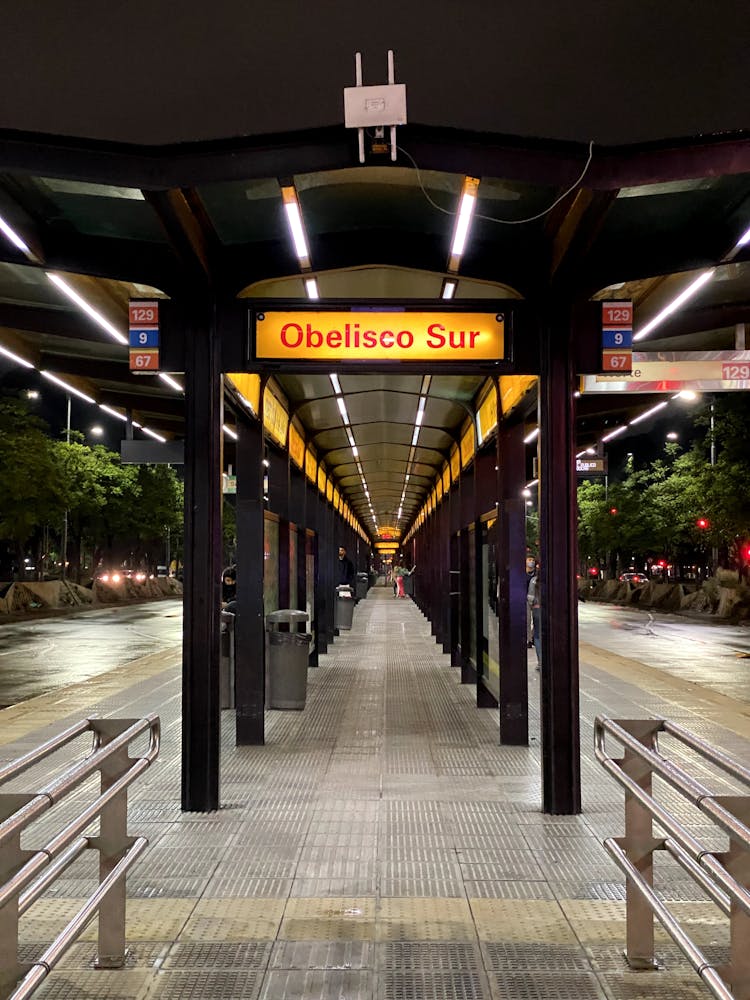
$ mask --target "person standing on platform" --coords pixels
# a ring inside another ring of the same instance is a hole
[[[338,559],[338,574],[337,585],[347,585],[353,588],[355,580],[355,572],[353,562],[348,558],[346,548],[340,545]]]
[[[526,556],[526,578],[527,596],[530,583],[536,573],[536,560],[534,556]],[[533,648],[533,622],[530,604],[527,601],[527,648]]]
[[[394,571],[394,576],[397,588],[396,596],[400,598],[406,598],[406,594],[404,588],[404,578],[414,572],[414,568],[408,570],[399,562]]]
[[[527,594],[527,604],[531,611],[533,622],[533,643],[537,661],[536,670],[539,670],[542,662],[540,613],[541,611],[541,597],[539,577],[539,564],[537,564],[536,571],[534,575],[529,582]]]

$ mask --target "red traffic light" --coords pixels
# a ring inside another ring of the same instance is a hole
[[[615,507],[611,507],[609,511],[609,512],[611,515],[615,515],[618,513],[618,509]]]
[[[710,528],[710,523],[708,519],[704,517],[701,517],[696,520],[696,526],[700,529],[704,530]]]

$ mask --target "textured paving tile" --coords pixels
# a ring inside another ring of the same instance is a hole
[[[94,707],[106,714],[131,717],[159,710],[164,734],[161,758],[130,791],[130,831],[148,836],[152,845],[128,881],[127,932],[132,951],[124,971],[112,974],[92,970],[97,930],[95,920],[36,995],[53,1000],[98,996],[103,1000],[200,998],[346,1000],[582,1000],[703,997],[706,990],[662,931],[656,930],[661,973],[638,977],[625,966],[623,881],[600,844],[604,837],[622,833],[623,795],[591,758],[591,726],[597,712],[623,718],[670,710],[670,680],[649,694],[622,676],[582,664],[581,710],[584,813],[578,816],[545,816],[539,809],[538,683],[530,676],[531,747],[498,745],[498,712],[475,708],[475,694],[438,650],[428,624],[413,604],[373,593],[356,608],[354,628],[337,639],[310,676],[306,711],[267,713],[265,747],[234,747],[234,715],[223,713],[221,810],[207,815],[180,813],[180,681],[174,654],[101,677],[8,714],[0,741],[27,749]],[[21,921],[22,959],[37,956],[81,905],[97,874],[94,852],[71,867]],[[726,923],[675,864],[657,868],[658,889],[713,962],[727,960]],[[699,689],[691,702],[683,685],[674,709],[685,725],[746,760],[749,744],[702,712]],[[56,832],[56,818],[46,815],[33,832],[38,844]],[[705,838],[707,825],[675,801],[675,810]],[[2,744],[4,760],[14,748]]]

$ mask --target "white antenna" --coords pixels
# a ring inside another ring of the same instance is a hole
[[[345,127],[358,129],[359,159],[360,163],[365,163],[365,129],[373,127],[375,138],[383,139],[385,126],[390,128],[390,140],[391,160],[395,162],[397,158],[396,135],[396,126],[407,123],[406,106],[406,88],[404,84],[395,84],[394,51],[388,49],[388,85],[362,86],[362,61],[360,52],[355,52],[355,86],[344,88],[344,101]]]

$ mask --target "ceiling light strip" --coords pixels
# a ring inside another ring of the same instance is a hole
[[[310,255],[297,193],[293,185],[281,186],[282,199],[295,253],[302,269],[310,269]]]
[[[156,440],[162,443],[166,443],[167,439],[163,436],[159,434],[144,426],[139,429],[141,429],[143,433]]]
[[[61,387],[67,392],[77,396],[90,404],[97,405],[97,401],[87,394],[61,379],[52,373],[44,370],[39,372],[45,378]]]
[[[91,318],[114,339],[123,344],[127,344],[128,340],[116,327],[84,299],[63,279],[59,275],[49,272],[45,273],[52,283]]]
[[[643,338],[677,310],[682,305],[697,293],[715,274],[715,269],[711,268],[701,274],[695,279],[674,299],[666,306],[633,336],[633,341],[637,341]]]
[[[159,378],[176,391],[180,392],[184,392],[184,387],[171,376],[169,374],[162,372],[159,373]]]
[[[99,403],[99,408],[108,414],[124,422],[127,422],[128,418],[126,414],[121,413],[105,404]]]
[[[441,298],[444,300],[449,300],[454,298],[457,289],[458,283],[456,280],[450,279],[444,279],[441,292]]]
[[[6,348],[0,345],[0,354],[8,358],[18,364],[28,369],[35,369],[35,366],[30,362]]]
[[[466,176],[463,183],[453,234],[450,253],[450,258],[448,270],[453,272],[457,271],[467,243],[471,220],[475,209],[479,184],[479,179]]]
[[[607,442],[616,436],[626,431],[629,425],[622,425],[617,427],[610,432],[606,435],[601,438],[602,443]]]
[[[632,426],[637,424],[644,420],[648,419],[652,415],[668,405],[669,401],[662,401],[630,421],[628,426]]]
[[[23,240],[7,222],[0,215],[0,230],[13,245],[29,258],[34,257],[30,249]]]

